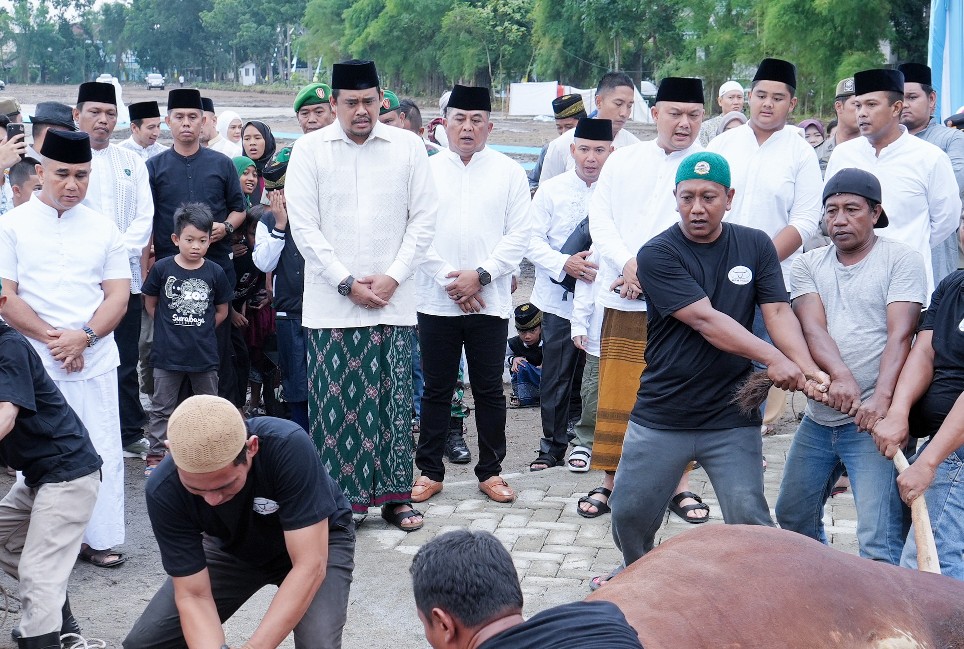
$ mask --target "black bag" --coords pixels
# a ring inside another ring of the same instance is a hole
[[[592,244],[592,240],[589,230],[589,219],[588,216],[579,223],[563,245],[559,252],[570,256],[577,253],[589,250]],[[568,292],[574,292],[576,279],[568,274],[560,281],[550,278],[553,283],[563,286]]]

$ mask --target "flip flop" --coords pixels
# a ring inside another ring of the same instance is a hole
[[[530,472],[535,472],[558,466],[562,464],[563,460],[548,453],[540,452],[538,455],[537,459],[530,463],[529,468]],[[537,468],[537,465],[544,465]]]
[[[587,496],[582,497],[578,500],[576,508],[578,514],[583,517],[588,518],[595,518],[610,512],[611,508],[608,504],[598,499],[591,497],[596,494],[600,494],[606,497],[608,501],[612,494],[611,490],[604,487],[599,487],[589,492]],[[597,508],[595,512],[588,512],[579,507],[580,503],[585,503]]]
[[[620,565],[615,568],[606,576],[597,576],[592,578],[590,582],[590,590],[594,592],[608,583],[608,581],[612,579],[625,570],[625,566]]]
[[[115,567],[124,563],[126,559],[122,553],[116,552],[109,548],[102,550],[94,550],[88,546],[83,546],[78,554],[78,558],[95,566],[103,568]],[[114,559],[108,559],[108,557],[117,557]]]
[[[567,467],[571,472],[578,473],[588,472],[590,469],[591,456],[592,454],[590,448],[583,446],[575,446],[570,453],[566,463]],[[574,465],[573,460],[580,462],[584,462],[582,466]]]
[[[401,505],[396,504],[394,505],[388,504],[381,507],[381,517],[388,523],[407,533],[415,531],[422,528],[424,524],[424,516],[422,521],[416,524],[405,525],[402,521],[418,516],[422,518],[423,514],[413,508],[408,510],[396,511],[395,508]]]
[[[702,502],[702,499],[697,495],[688,491],[684,491],[675,495],[671,500],[669,505],[669,509],[678,516],[687,522],[693,524],[698,524],[705,523],[709,518],[710,507]],[[706,510],[707,515],[700,518],[688,517],[688,511]],[[685,498],[696,500],[698,504],[682,506],[680,504]]]

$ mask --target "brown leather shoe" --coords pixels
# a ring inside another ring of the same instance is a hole
[[[439,481],[435,481],[423,475],[416,480],[413,486],[411,496],[411,500],[418,503],[423,502],[443,490],[443,482]]]
[[[501,476],[496,475],[484,481],[479,483],[479,489],[488,497],[494,501],[502,503],[508,503],[513,502],[516,498],[516,494],[513,490]]]

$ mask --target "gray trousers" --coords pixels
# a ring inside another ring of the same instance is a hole
[[[599,371],[600,358],[587,353],[582,379],[581,391],[582,409],[581,417],[574,430],[576,444],[592,449],[593,444],[598,405]]]
[[[150,444],[149,456],[164,456],[167,450],[163,442],[167,439],[167,426],[168,420],[180,401],[181,388],[185,380],[189,381],[193,395],[218,395],[218,374],[216,370],[193,373],[173,371],[153,368],[153,384],[152,405],[147,428],[147,438]]]
[[[624,565],[628,566],[652,549],[665,512],[688,463],[695,460],[703,466],[713,486],[725,523],[774,526],[764,494],[762,459],[762,439],[759,426],[714,430],[663,430],[648,428],[629,421],[611,500],[613,537],[624,558]]]
[[[295,649],[340,649],[343,629],[346,621],[349,593],[354,565],[355,534],[353,529],[330,528],[326,577],[301,620],[294,628]],[[246,563],[218,549],[213,541],[205,540],[204,547],[213,597],[222,623],[232,616],[249,598],[266,585],[281,585],[289,570],[266,570]],[[173,582],[169,577],[153,598],[121,645],[125,649],[187,649],[174,596]],[[228,645],[237,646],[242,643],[228,640]]]
[[[67,482],[45,484],[29,489],[21,479],[16,482],[0,503],[0,566],[6,573],[19,580],[22,609],[20,629],[24,637],[33,637],[61,631],[61,610],[65,600],[69,577],[76,562],[85,530],[95,504],[100,484],[100,470],[86,476]]]

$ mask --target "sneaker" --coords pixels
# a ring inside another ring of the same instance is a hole
[[[140,439],[128,445],[123,448],[123,458],[138,458],[143,460],[146,459],[150,449],[150,443],[144,438],[140,438]]]
[[[465,464],[471,462],[471,453],[467,446],[461,433],[457,431],[450,431],[446,439],[444,453],[450,462],[458,464]]]

